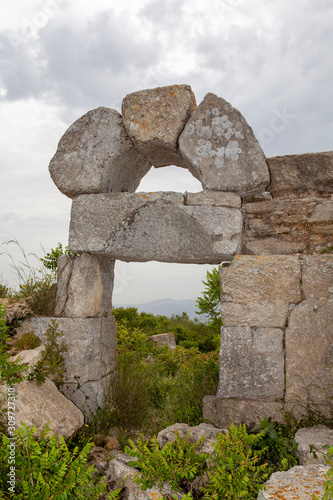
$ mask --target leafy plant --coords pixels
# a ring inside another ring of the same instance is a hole
[[[45,380],[46,377],[50,377],[59,389],[63,383],[64,373],[64,358],[63,353],[67,352],[67,345],[63,342],[59,343],[57,340],[61,337],[63,337],[63,332],[58,330],[59,325],[56,320],[52,319],[45,333],[45,350],[42,355],[42,359],[37,362],[33,370],[28,377],[28,380],[36,380],[37,385],[41,385]]]
[[[136,445],[133,441],[130,441],[130,447],[125,447],[125,452],[138,459],[134,462],[129,462],[129,464],[140,469],[141,474],[135,480],[143,490],[150,488],[157,484],[159,488],[162,488],[164,482],[168,482],[173,490],[182,490],[186,492],[191,491],[191,486],[196,476],[202,475],[206,467],[207,454],[199,454],[195,451],[203,442],[204,438],[193,444],[189,443],[189,432],[187,438],[181,438],[176,432],[176,439],[167,443],[161,450],[156,437],[149,441],[145,441],[141,438]]]
[[[58,435],[50,435],[50,430],[46,425],[36,438],[36,428],[23,425],[16,432],[15,449],[15,481],[10,491],[8,487],[8,467],[11,460],[9,447],[12,442],[7,436],[2,435],[0,450],[0,480],[1,492],[5,492],[1,498],[29,499],[33,500],[52,499],[56,500],[71,499],[98,499],[106,490],[106,485],[101,478],[97,480],[94,475],[95,468],[86,465],[90,449],[95,445],[89,443],[79,451],[78,446],[71,452],[62,436],[59,440]],[[106,499],[119,500],[120,489],[106,495]]]
[[[17,351],[33,349],[39,347],[41,343],[40,339],[33,333],[29,332],[25,333],[21,336],[21,337],[11,344],[11,350]]]
[[[220,309],[221,299],[220,282],[219,271],[220,267],[214,268],[211,272],[207,271],[206,280],[202,282],[205,286],[205,290],[202,293],[202,297],[199,297],[196,302],[199,313],[205,315],[209,318],[211,325],[213,326],[217,333],[219,333],[222,325],[221,318],[221,313]]]
[[[333,446],[331,446],[328,452],[328,456],[325,456],[325,460],[326,464],[330,465],[330,469],[327,471],[326,476],[324,495],[321,500],[331,500],[333,497]],[[314,499],[319,500],[316,494],[314,492],[313,495]]]
[[[0,383],[7,383],[8,385],[12,385],[21,381],[22,379],[22,372],[26,369],[26,365],[19,363],[19,360],[14,361],[10,361],[10,357],[7,351],[8,345],[9,336],[7,333],[8,328],[4,319],[5,312],[6,310],[3,304],[0,301],[0,364],[1,368],[0,377]]]

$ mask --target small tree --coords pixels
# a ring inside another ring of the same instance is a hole
[[[218,268],[214,268],[211,272],[207,271],[206,277],[206,281],[201,281],[205,285],[205,289],[202,293],[202,297],[197,298],[196,304],[199,314],[202,314],[208,317],[210,324],[216,329],[217,333],[220,333],[221,326],[222,324],[220,307],[221,303],[220,290],[219,266]]]

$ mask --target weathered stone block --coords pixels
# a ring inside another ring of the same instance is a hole
[[[186,193],[185,204],[189,205],[210,206],[219,206],[233,208],[241,208],[241,197],[237,193],[208,190],[195,193]]]
[[[76,121],[65,133],[59,143],[56,153],[50,163],[49,168],[52,179],[62,193],[72,198],[78,195],[86,193],[103,193],[112,192],[135,191],[144,175],[149,171],[151,165],[148,161],[136,148],[126,132],[121,116],[116,110],[100,107],[90,111]]]
[[[227,430],[225,429],[219,429],[210,424],[204,423],[194,426],[189,426],[188,424],[180,423],[176,423],[160,431],[157,436],[158,441],[161,449],[169,442],[175,441],[178,434],[182,438],[187,438],[190,444],[194,444],[204,437],[204,441],[196,450],[197,453],[205,453],[212,454],[216,445],[216,438],[218,433],[226,434]]]
[[[314,401],[318,408],[325,413],[327,409],[327,398],[333,396],[333,316],[333,301],[324,299],[307,299],[292,310],[286,332],[286,399],[288,407],[297,418],[306,413],[306,405]]]
[[[185,166],[178,151],[178,139],[187,121],[196,107],[195,97],[189,85],[173,85],[166,87],[162,87],[135,92],[126,96],[123,101],[122,106],[123,121],[129,135],[137,147],[148,159],[156,167],[171,165]]]
[[[273,473],[270,478],[265,484],[266,489],[259,492],[258,496],[258,500],[293,500],[313,500],[313,493],[316,493],[318,498],[323,498],[325,487],[325,476],[329,468],[328,466],[318,465],[309,465],[307,466],[295,466],[287,471]]]
[[[172,349],[176,349],[176,344],[175,337],[173,332],[169,332],[169,333],[160,334],[149,336],[148,339],[149,340],[160,346],[165,345]]]
[[[242,195],[263,191],[269,182],[269,174],[264,154],[250,127],[239,111],[234,108],[225,100],[209,92],[188,121],[179,139],[179,149],[186,162],[192,165],[191,172],[201,181],[204,188],[225,191],[235,191]]]
[[[166,262],[193,263],[210,263],[215,264],[231,258],[240,249],[242,228],[242,216],[240,210],[224,207],[192,206],[185,205],[183,195],[176,193],[134,193],[136,194],[125,193],[117,195],[83,195],[73,200],[70,229],[69,246],[72,251],[82,251],[107,256],[113,259],[144,262],[151,260]]]
[[[314,298],[322,298],[333,299],[333,255],[313,255],[311,256],[306,256],[303,261],[302,270],[302,287],[305,299]]]
[[[289,155],[267,158],[267,162],[269,167],[271,178],[271,182],[268,188],[274,198],[300,198],[306,196],[310,196],[325,195],[329,193],[333,193],[333,152],[310,153],[295,155]]]
[[[104,316],[112,311],[112,293],[114,278],[114,261],[108,258],[84,253],[79,256],[62,256],[59,260],[58,269],[57,290],[55,315],[58,316],[84,318]]]
[[[281,403],[270,399],[228,399],[215,396],[205,396],[203,400],[203,419],[212,423],[218,427],[223,428],[228,428],[233,422],[237,425],[245,423],[250,427],[260,423],[265,417],[271,417],[272,421],[283,422],[284,418],[284,412]]]
[[[326,247],[333,239],[333,202],[325,201],[321,198],[309,198],[302,200],[273,200],[247,204],[243,205],[245,225],[243,247],[243,254],[280,254],[304,252],[313,252],[319,246]]]
[[[295,435],[295,440],[298,445],[297,452],[297,456],[301,465],[305,465],[317,463],[326,465],[325,457],[328,458],[328,450],[333,444],[333,430],[325,426],[316,426],[308,428],[303,428],[298,430]]]
[[[284,363],[283,340],[283,330],[275,328],[261,328],[255,329],[248,327],[221,327],[221,341],[219,362],[220,366],[217,396],[223,398],[255,399],[260,398],[282,398],[284,394]]]
[[[301,273],[299,258],[290,256],[236,256],[230,267],[223,267],[220,272],[221,282],[221,297],[222,301],[221,308],[223,325],[228,326],[247,326],[256,327],[283,328],[286,323],[289,304],[299,303],[301,299],[300,282]]]

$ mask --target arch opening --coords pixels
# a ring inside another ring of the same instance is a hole
[[[203,190],[203,187],[200,181],[193,176],[188,169],[178,167],[174,165],[156,168],[152,167],[146,175],[141,180],[136,192],[166,191],[183,192],[187,191],[190,192],[199,192]]]

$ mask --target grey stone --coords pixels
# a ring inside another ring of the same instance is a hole
[[[329,468],[327,466],[319,465],[309,465],[307,466],[295,466],[287,471],[273,473],[268,481],[265,483],[266,491],[260,491],[258,495],[258,500],[313,500],[313,492],[321,499],[325,488],[325,476]]]
[[[26,381],[15,385],[16,392],[15,397],[15,427],[18,429],[22,422],[28,426],[35,426],[37,433],[41,431],[43,426],[48,423],[51,432],[59,436],[63,436],[67,439],[83,426],[84,422],[84,417],[82,412],[68,399],[61,393],[50,379],[46,378],[44,383],[39,386],[33,381]],[[7,390],[7,386],[0,386],[0,392],[5,393]]]
[[[45,349],[45,345],[40,345],[40,346],[33,349],[20,351],[19,353],[15,355],[10,357],[10,361],[14,362],[18,361],[21,364],[27,364],[27,368],[22,375],[26,376],[29,375],[33,370],[34,367],[37,362],[42,360]]]
[[[116,195],[85,195],[78,197],[73,201],[70,228],[69,247],[74,252],[79,250],[122,260],[143,262],[151,260],[166,262],[193,263],[219,263],[223,260],[229,260],[241,248],[242,216],[240,210],[224,207],[192,206],[185,205],[183,196],[176,193],[129,194],[124,193]]]
[[[189,205],[210,206],[221,206],[240,209],[241,207],[241,197],[237,193],[218,191],[208,190],[195,193],[186,193],[186,197],[185,204]]]
[[[136,148],[126,132],[121,116],[117,111],[102,107],[90,111],[76,121],[65,133],[59,143],[56,153],[50,163],[49,168],[52,179],[62,193],[72,198],[80,194],[89,193],[103,193],[112,192],[135,191],[144,175],[149,171],[151,165],[148,161]]]
[[[79,256],[63,256],[60,262],[58,274],[58,282],[55,314],[58,316],[84,318],[105,316],[105,314],[111,313],[112,307],[112,293],[114,277],[114,263],[111,259],[94,255],[84,253]]]
[[[156,167],[171,165],[185,166],[178,151],[178,138],[191,114],[196,107],[195,97],[189,85],[173,85],[165,87],[143,90],[127,95],[124,99],[122,105],[123,120],[127,131],[136,146],[148,159]]]
[[[215,448],[216,442],[216,437],[218,433],[226,434],[227,430],[217,428],[210,424],[204,423],[194,426],[189,426],[188,424],[180,423],[176,423],[159,432],[157,438],[161,448],[163,448],[168,442],[175,441],[177,434],[182,438],[188,438],[188,440],[192,445],[198,442],[201,438],[205,438],[204,442],[196,449],[197,453],[205,453],[212,454]]]
[[[313,255],[304,257],[302,268],[302,287],[305,298],[322,298],[333,299],[333,255]]]
[[[301,274],[299,258],[294,256],[244,256],[238,255],[229,267],[224,267],[220,270],[221,284],[221,297],[222,301],[221,308],[223,325],[228,326],[241,326],[283,328],[286,323],[289,304],[301,302],[300,283]]]
[[[310,253],[314,252],[318,246],[329,243],[328,238],[333,236],[333,219],[331,210],[333,202],[325,202],[320,198],[307,198],[295,200],[283,200],[279,199],[254,203],[243,204],[244,218],[244,227],[243,250],[247,253],[257,253],[262,248],[262,254],[278,254],[303,252]]]
[[[288,327],[286,331],[286,398],[288,410],[298,418],[307,413],[305,406],[315,404],[317,409],[327,414],[327,398],[333,397],[333,388],[332,384],[333,376],[333,301],[324,299],[307,299],[293,309],[290,315]]]
[[[218,391],[216,396],[224,398],[256,399],[265,398],[282,398],[284,394],[284,363],[283,340],[283,331],[276,328],[261,328],[255,329],[248,327],[221,327],[221,343],[219,360],[220,366]]]
[[[205,421],[211,422],[215,425],[221,428],[228,428],[232,423],[239,425],[244,423],[251,427],[261,422],[264,418],[271,417],[272,421],[283,422],[285,413],[280,402],[270,399],[228,399],[215,396],[205,396],[203,400],[203,417]]]
[[[271,182],[268,188],[274,198],[299,198],[311,195],[319,196],[333,193],[333,152],[323,152],[319,153],[310,153],[295,155],[289,155],[267,158],[267,162],[269,167],[271,178]]]
[[[269,174],[264,154],[250,127],[239,111],[234,108],[225,100],[209,92],[188,121],[179,139],[179,149],[185,161],[192,165],[191,171],[201,182],[204,188],[225,191],[234,191],[244,195],[262,191],[269,183]]]
[[[316,427],[302,428],[297,431],[295,435],[295,440],[298,445],[297,452],[297,456],[301,465],[305,465],[317,463],[326,465],[325,457],[328,457],[328,450],[333,444],[333,430],[325,426],[314,426]]]
[[[117,349],[116,326],[114,316],[106,318],[53,318],[41,317],[31,318],[26,325],[27,331],[33,331],[42,341],[51,319],[55,319],[58,325],[58,332],[63,332],[64,336],[59,338],[59,342],[65,342],[68,350],[63,354],[64,360],[65,377],[62,392],[76,404],[88,416],[99,407],[103,407],[104,392],[110,382],[117,363]]]
[[[173,332],[169,332],[169,333],[160,334],[149,336],[148,339],[149,340],[160,346],[163,345],[167,345],[169,348],[174,349],[176,348],[176,344],[175,337]]]

